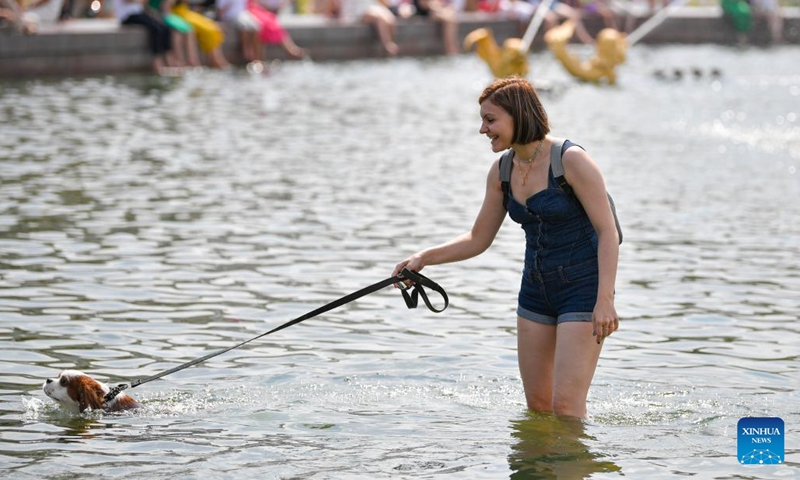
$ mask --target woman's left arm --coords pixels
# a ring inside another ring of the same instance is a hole
[[[598,343],[618,329],[619,321],[614,304],[614,292],[619,254],[619,239],[614,218],[607,195],[605,184],[601,171],[589,154],[579,147],[571,147],[563,154],[564,175],[587,214],[598,236],[598,266],[599,274],[597,302],[592,315],[593,329]]]

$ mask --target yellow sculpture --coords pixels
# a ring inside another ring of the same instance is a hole
[[[523,49],[522,40],[515,38],[509,38],[504,41],[502,48],[499,47],[490,29],[480,28],[469,33],[464,40],[464,49],[470,51],[475,44],[477,55],[487,63],[496,78],[503,78],[512,75],[518,75],[524,77],[529,71],[526,54],[527,48]]]
[[[588,61],[582,61],[575,55],[570,53],[567,46],[574,32],[575,27],[573,21],[567,21],[549,30],[544,37],[545,41],[554,55],[564,66],[568,72],[579,79],[591,82],[599,82],[605,78],[610,85],[616,82],[615,67],[624,62],[628,45],[625,35],[616,30],[608,28],[601,30],[596,37],[596,55]]]

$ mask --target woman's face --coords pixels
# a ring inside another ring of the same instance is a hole
[[[488,99],[480,104],[481,127],[479,132],[486,135],[491,141],[491,145],[492,151],[496,153],[508,149],[512,143],[514,128],[513,119],[511,115],[502,108],[496,105]]]

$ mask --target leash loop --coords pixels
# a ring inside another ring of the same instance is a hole
[[[413,283],[410,295],[407,288],[400,291],[401,292],[408,308],[417,308],[418,302],[418,297],[421,297],[428,309],[436,313],[440,313],[446,309],[449,305],[449,299],[444,289],[435,282],[418,272],[414,272],[404,268],[398,276],[409,280]],[[444,305],[440,310],[432,305],[423,287],[426,286],[440,294],[444,301]]]
[[[251,342],[326,312],[391,285],[401,286],[401,293],[408,309],[418,308],[418,298],[421,297],[427,308],[436,313],[444,311],[449,306],[449,299],[444,289],[435,282],[417,272],[413,272],[404,268],[399,274],[347,295],[270,330],[257,336],[232,346],[190,361],[150,377],[135,380],[129,383],[121,383],[111,388],[104,398],[106,404],[112,400],[122,391],[163,377],[203,362],[214,357],[243,346]],[[423,286],[435,291],[443,297],[444,305],[440,310],[433,306],[424,290]],[[405,287],[404,280],[412,281],[412,287]],[[410,295],[407,290],[411,290]]]

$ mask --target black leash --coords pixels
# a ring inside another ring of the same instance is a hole
[[[245,345],[260,338],[274,333],[375,292],[390,285],[396,284],[400,286],[402,295],[408,308],[412,309],[418,306],[419,297],[421,297],[427,308],[436,313],[444,311],[449,304],[449,299],[444,289],[436,283],[419,273],[404,269],[399,274],[347,295],[281,325],[271,330],[250,339],[216,352],[209,354],[147,378],[135,380],[129,383],[121,383],[114,387],[105,395],[104,400],[107,403],[123,390],[141,385],[198,364],[217,356]],[[440,309],[435,308],[431,303],[425,291],[423,286],[438,292],[444,298],[444,306]],[[407,280],[411,281],[413,285],[407,288],[403,282]]]

